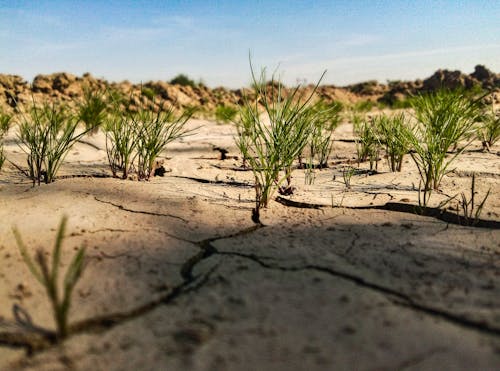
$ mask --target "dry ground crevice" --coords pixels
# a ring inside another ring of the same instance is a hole
[[[148,215],[153,216],[165,217],[177,219],[182,221],[186,223],[188,222],[188,220],[179,216],[171,214],[163,213],[159,213],[148,211],[140,210],[136,210],[128,208],[120,204],[114,203],[110,201],[100,199],[94,195],[94,199],[98,202],[111,205],[119,209],[120,210],[132,213]]]
[[[500,222],[493,220],[479,219],[475,219],[471,225],[468,219],[461,215],[444,210],[440,208],[426,207],[420,207],[416,205],[396,202],[388,202],[382,205],[356,206],[330,206],[297,201],[296,201],[279,196],[275,200],[279,203],[291,207],[309,209],[316,209],[320,210],[326,208],[342,208],[354,210],[367,210],[371,209],[376,210],[382,210],[420,215],[426,217],[431,217],[445,222],[462,226],[492,229],[500,229]]]

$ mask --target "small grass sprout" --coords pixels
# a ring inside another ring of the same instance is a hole
[[[304,97],[299,94],[299,86],[285,94],[281,80],[272,77],[271,84],[267,84],[265,69],[262,70],[259,78],[256,77],[253,68],[250,62],[254,91],[253,101],[248,97],[244,97],[244,104],[240,112],[240,119],[237,125],[238,135],[235,140],[245,162],[252,170],[255,180],[256,204],[252,214],[252,221],[260,223],[260,209],[267,206],[271,196],[275,190],[281,189],[281,192],[289,194],[291,178],[291,167],[293,162],[303,150],[311,133],[313,123],[311,123],[307,108],[317,86],[309,96]],[[259,111],[262,105],[264,111],[262,117]],[[286,180],[288,183],[286,188],[281,186]]]
[[[21,143],[20,147],[27,155],[27,162],[29,170],[29,176],[33,181],[33,185],[40,184],[42,180],[47,184],[53,182],[58,171],[66,155],[77,140],[95,128],[93,127],[87,127],[83,131],[77,132],[78,122],[78,118],[70,112],[65,106],[54,103],[44,103],[38,108],[33,101],[32,107],[28,114],[22,114],[19,125],[19,132],[18,137]]]
[[[164,151],[167,145],[174,140],[188,135],[191,130],[186,130],[185,125],[194,113],[195,109],[190,109],[184,110],[182,114],[178,115],[174,114],[172,106],[164,110],[164,105],[160,103],[160,109],[156,112],[145,109],[141,109],[131,117],[135,127],[138,127],[137,144],[137,169],[139,179],[149,179],[152,174],[155,161],[161,152]]]
[[[83,96],[83,101],[78,104],[78,118],[85,126],[89,131],[90,134],[95,134],[100,126],[103,124],[106,118],[108,105],[103,91],[97,89],[93,89],[85,86]]]
[[[346,188],[346,189],[350,190],[351,188],[351,182],[352,176],[356,173],[356,169],[354,167],[350,166],[344,166],[342,169],[342,175],[344,184]]]
[[[378,163],[380,148],[381,144],[377,132],[376,122],[372,119],[363,119],[357,122],[354,122],[354,132],[359,137],[356,141],[356,148],[358,160],[358,163],[369,160],[370,164],[370,170],[378,169]]]
[[[188,135],[192,130],[186,130],[185,125],[196,109],[186,109],[179,115],[175,115],[173,106],[167,106],[164,101],[156,105],[154,98],[147,107],[141,100],[135,100],[131,98],[130,102],[139,102],[139,107],[134,111],[128,109],[122,110],[120,106],[116,106],[114,114],[109,117],[105,125],[106,137],[106,148],[108,160],[113,176],[117,177],[121,172],[121,178],[126,179],[131,172],[137,171],[138,179],[149,179],[152,174],[155,161],[161,152],[165,150],[167,144],[178,138]],[[155,112],[150,107],[158,107]]]
[[[407,131],[410,127],[407,119],[404,113],[400,113],[390,117],[383,115],[378,116],[374,118],[374,123],[377,129],[376,131],[379,138],[379,142],[385,146],[388,163],[389,168],[391,172],[400,172],[402,167],[403,156],[408,153],[410,148]]]
[[[426,206],[432,190],[437,190],[443,177],[449,172],[449,166],[458,155],[463,152],[470,142],[448,157],[447,152],[458,147],[458,143],[469,134],[478,118],[479,112],[477,101],[471,101],[459,91],[443,91],[420,96],[412,100],[418,122],[412,129],[404,132],[405,136],[404,140],[408,141],[412,150],[410,153],[417,166],[425,194],[424,201],[424,206]]]
[[[67,222],[67,218],[63,217],[58,230],[54,247],[52,251],[51,265],[48,261],[42,249],[37,250],[35,258],[31,258],[17,228],[13,230],[20,252],[25,263],[32,274],[40,283],[45,289],[51,304],[54,318],[57,327],[56,334],[57,340],[63,340],[68,334],[68,319],[71,302],[71,297],[75,286],[81,277],[85,266],[85,248],[81,247],[73,257],[64,277],[62,287],[60,287],[59,278],[59,272],[61,264],[61,253],[63,240]]]
[[[491,189],[489,189],[485,196],[479,204],[477,204],[475,199],[477,192],[475,189],[475,174],[473,174],[472,177],[470,193],[470,199],[462,191],[461,198],[457,205],[457,215],[461,214],[466,225],[473,226],[477,224],[479,220],[485,204],[490,194]]]
[[[478,129],[478,138],[481,140],[483,148],[489,152],[491,147],[500,139],[500,112],[496,112],[493,108],[491,110],[484,113],[481,118],[481,122]]]
[[[108,160],[113,176],[117,177],[120,172],[123,179],[127,178],[135,157],[135,152],[137,145],[137,130],[127,116],[118,111],[116,111],[107,117],[104,127],[106,136],[106,149]]]
[[[309,155],[310,159],[309,163],[316,162],[319,168],[324,168],[328,166],[328,158],[331,153],[333,145],[333,133],[339,124],[341,119],[340,114],[342,110],[342,104],[335,102],[328,104],[321,100],[307,108],[307,113],[309,116],[309,120],[314,123],[308,142]]]

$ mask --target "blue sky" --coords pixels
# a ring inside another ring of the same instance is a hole
[[[250,50],[255,67],[267,66],[271,70],[279,65],[282,77],[289,84],[301,81],[315,82],[324,70],[329,70],[323,82],[341,85],[373,79],[383,82],[387,80],[425,78],[439,68],[458,69],[470,73],[476,64],[484,64],[495,72],[500,72],[500,1],[463,0],[435,1],[426,0],[398,1],[394,0],[308,1],[263,0],[243,1],[182,1],[178,0],[150,1],[57,1],[8,1],[0,0],[0,73],[18,74],[30,81],[36,74],[64,71],[80,75],[86,72],[115,81],[127,79],[131,81],[168,80],[179,73],[184,73],[211,86],[241,87],[250,84],[248,57]]]

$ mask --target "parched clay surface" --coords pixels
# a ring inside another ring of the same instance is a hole
[[[195,120],[188,124],[198,128],[196,134],[171,144],[164,155],[169,173],[146,182],[97,177],[108,175],[103,134],[86,138],[72,149],[55,183],[34,187],[10,164],[0,175],[0,333],[30,334],[23,322],[49,329],[55,328],[44,290],[29,273],[20,256],[11,228],[17,226],[32,254],[38,246],[50,253],[61,216],[67,215],[69,220],[63,247],[63,270],[79,245],[87,246],[88,266],[76,288],[70,314],[71,336],[59,345],[45,346],[28,355],[25,348],[0,343],[0,370],[328,370],[492,370],[500,368],[500,234],[498,229],[465,227],[414,214],[356,207],[383,205],[388,202],[417,204],[418,173],[408,155],[402,173],[389,173],[383,159],[376,175],[360,171],[352,177],[350,190],[342,182],[342,167],[356,157],[351,125],[345,123],[337,130],[330,168],[316,171],[314,184],[305,184],[305,170],[294,171],[295,193],[288,199],[317,207],[313,209],[289,206],[273,201],[260,215],[264,226],[257,226],[249,219],[253,201],[252,172],[242,171],[233,139],[233,127]],[[476,171],[478,198],[491,191],[481,218],[494,221],[500,220],[498,146],[484,154],[476,143],[454,163],[454,171],[445,177],[441,192],[431,196],[436,205],[448,195],[469,191],[471,173]],[[5,147],[8,159],[24,167],[24,155],[15,142],[15,132],[10,133]],[[229,158],[221,161],[216,147],[227,148]]]

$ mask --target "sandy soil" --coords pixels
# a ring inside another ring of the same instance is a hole
[[[435,205],[450,195],[469,190],[472,172],[476,172],[479,198],[492,189],[481,218],[491,222],[490,228],[466,227],[408,212],[391,211],[386,203],[417,204],[418,173],[408,155],[402,173],[389,173],[383,159],[375,175],[362,171],[353,176],[349,191],[342,180],[342,167],[356,156],[351,125],[345,124],[338,129],[330,169],[316,170],[314,184],[305,184],[305,170],[294,171],[295,193],[282,203],[274,201],[262,213],[263,226],[256,226],[250,219],[253,197],[251,172],[241,170],[231,126],[191,120],[191,127],[201,126],[194,135],[171,144],[165,154],[168,173],[147,182],[112,179],[107,165],[103,134],[85,138],[72,149],[55,183],[35,187],[10,164],[0,174],[0,345],[0,370],[171,370],[443,370],[500,369],[500,234],[496,222],[500,221],[500,146],[485,154],[477,142],[455,161],[455,170],[443,179],[442,193],[433,195]],[[39,246],[50,252],[59,222],[64,213],[69,219],[62,260],[65,267],[78,246],[87,246],[88,266],[76,289],[70,315],[71,335],[60,345],[42,342],[33,325],[53,330],[54,326],[47,297],[22,261],[10,228],[17,225],[32,253]],[[24,166],[24,156],[16,144],[14,132],[9,134],[5,151],[10,160]],[[221,161],[216,146],[228,149],[229,158]]]

